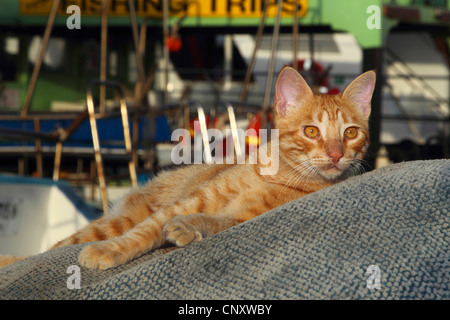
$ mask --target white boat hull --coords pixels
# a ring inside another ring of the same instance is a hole
[[[69,184],[62,182],[55,182],[51,180],[8,176],[0,176],[0,254],[25,255],[30,255],[39,253],[49,249],[52,245],[83,227],[97,217],[95,210],[86,204],[74,191]]]

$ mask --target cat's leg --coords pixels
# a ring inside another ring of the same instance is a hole
[[[167,221],[163,226],[163,232],[165,239],[179,247],[182,247],[194,241],[198,241],[204,238],[215,234],[230,228],[242,222],[232,218],[221,216],[212,216],[200,213],[193,214],[182,216],[177,216]]]
[[[131,193],[119,204],[116,209],[117,212],[108,214],[94,221],[67,238],[60,241],[54,245],[51,249],[55,249],[61,247],[81,243],[107,240],[122,235],[144,220],[158,210],[154,204],[155,202],[153,198],[147,193],[137,191],[132,193]]]
[[[8,255],[2,256],[0,254],[0,268],[2,268],[10,264],[12,264],[16,262],[24,259],[27,258],[26,256],[22,257],[16,256],[12,256]]]
[[[78,259],[81,265],[91,268],[105,269],[117,266],[127,262],[151,250],[162,246],[166,241],[162,231],[163,224],[170,219],[178,215],[187,215],[197,210],[199,202],[198,198],[193,197],[186,201],[176,203],[160,210],[144,220],[122,235],[108,240],[97,242],[87,246],[81,251]]]
[[[107,240],[93,243],[83,248],[79,256],[78,260],[80,264],[89,268],[106,269],[123,264],[153,249],[161,246],[165,240],[161,232],[163,221],[156,215],[149,217],[124,234],[120,236]]]

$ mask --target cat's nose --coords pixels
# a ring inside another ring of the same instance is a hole
[[[327,152],[329,153],[327,153],[331,160],[334,165],[336,165],[342,157],[343,156],[343,152],[339,149],[332,149]]]

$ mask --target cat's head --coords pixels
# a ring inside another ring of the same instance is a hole
[[[279,130],[279,154],[287,164],[305,178],[321,178],[331,181],[336,180],[344,176],[346,172],[363,158],[369,146],[369,128],[368,123],[371,107],[371,99],[375,84],[375,72],[369,71],[361,75],[351,82],[345,90],[339,95],[315,95],[306,82],[297,71],[289,67],[283,67],[277,79],[275,96],[276,126]]]

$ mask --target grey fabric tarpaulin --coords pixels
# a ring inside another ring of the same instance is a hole
[[[450,299],[450,226],[450,160],[434,160],[407,162],[371,171],[291,202],[214,236],[180,249],[166,248],[150,252],[122,266],[102,271],[78,267],[77,256],[84,244],[59,249],[28,258],[0,270],[0,298],[5,299],[263,299]],[[80,286],[77,290],[77,278]]]

